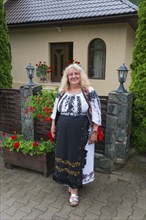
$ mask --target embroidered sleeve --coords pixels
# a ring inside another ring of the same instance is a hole
[[[52,119],[55,119],[56,117],[58,104],[61,97],[61,93],[59,91],[58,93],[55,100],[53,110],[51,116]]]
[[[91,87],[90,86],[89,93],[89,97],[91,105],[92,111],[92,121],[96,124],[100,126],[101,124],[101,107],[100,100],[95,90]]]

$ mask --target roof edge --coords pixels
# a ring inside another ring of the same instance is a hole
[[[111,16],[98,17],[84,18],[63,20],[45,21],[39,22],[21,23],[11,24],[7,24],[9,28],[14,27],[22,27],[35,26],[33,27],[40,26],[40,25],[43,26],[49,25],[50,27],[56,25],[65,25],[63,26],[73,25],[88,24],[92,22],[93,24],[96,23],[110,23],[112,21],[118,22],[127,21],[132,19],[137,20],[138,18],[137,12],[136,12],[132,14],[117,15]]]

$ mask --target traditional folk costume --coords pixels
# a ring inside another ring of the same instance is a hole
[[[94,144],[88,144],[88,139],[90,134],[91,128],[87,117],[87,113],[89,106],[82,91],[77,94],[73,94],[69,92],[65,92],[62,96],[62,92],[59,92],[56,98],[51,118],[55,120],[58,111],[60,114],[56,126],[56,138],[55,161],[55,170],[53,176],[53,178],[56,182],[68,185],[69,186],[74,189],[79,188],[82,184],[86,184],[94,180]],[[101,125],[101,118],[100,101],[95,91],[92,87],[88,87],[88,94],[92,111],[92,122],[96,123],[97,125]]]

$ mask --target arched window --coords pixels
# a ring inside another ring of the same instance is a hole
[[[106,56],[106,47],[105,42],[101,39],[97,38],[97,39],[92,40],[89,45],[88,57],[89,63],[88,68],[89,74],[89,78],[101,79],[105,79],[105,74]]]

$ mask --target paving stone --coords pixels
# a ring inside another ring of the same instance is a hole
[[[123,208],[124,209],[118,208],[117,211],[117,215],[111,219],[114,220],[127,220],[128,218],[132,213],[131,212],[126,210]],[[133,220],[134,220],[134,219],[133,218]]]
[[[68,216],[66,219],[65,217],[63,218],[56,215],[53,215],[51,219],[52,220],[68,220]]]
[[[3,220],[11,220],[12,218],[12,216],[7,214],[3,212],[1,212],[0,215],[0,219]]]
[[[38,192],[38,194],[32,197],[31,200],[33,200],[40,203],[41,202],[43,201],[46,196],[48,196],[48,193],[44,192],[45,191],[42,191]]]
[[[62,207],[63,209],[63,205],[66,201],[66,198],[62,197],[59,197],[55,202],[50,205],[52,207],[61,209]]]
[[[9,206],[5,204],[1,203],[0,204],[0,212],[2,212],[7,209],[9,208]]]
[[[24,204],[25,206],[29,201],[29,200],[33,198],[33,196],[30,192],[29,194],[26,190],[25,194],[26,195],[18,199],[17,200],[17,201]]]
[[[17,202],[15,202],[12,206],[7,209],[4,210],[4,212],[8,214],[13,216],[17,211],[18,210],[22,207],[23,207],[23,205]]]
[[[36,207],[39,203],[32,200],[29,200],[29,202],[21,208],[19,209],[22,211],[29,213],[33,210],[32,209]]]
[[[63,209],[61,209],[55,214],[58,216],[64,218],[68,218],[69,215],[72,210],[73,212],[73,207],[70,206],[68,202],[66,202],[66,204],[65,202],[62,208]]]
[[[105,206],[105,203],[96,201],[95,200],[89,208],[88,207],[86,211],[92,213],[96,214],[101,215],[101,208]]]
[[[91,213],[86,212],[84,219],[85,220],[99,220],[99,216],[97,214]]]
[[[79,206],[79,208],[74,209],[72,212],[72,214],[74,214],[83,218],[84,218],[85,214],[85,213],[88,207],[89,209],[90,205],[91,204],[82,203],[84,202],[79,202],[78,208]]]
[[[141,208],[146,209],[146,197],[144,196],[137,196],[137,201],[134,206]]]
[[[54,215],[58,215],[58,213],[59,209],[51,207],[48,207],[47,211],[43,212],[45,213],[39,216],[39,217],[43,219],[50,220],[51,220]]]
[[[145,196],[146,197],[146,186],[144,188],[141,187],[140,190],[138,191],[138,194],[137,194],[138,196]],[[146,184],[145,184],[146,185]]]
[[[22,219],[27,220],[34,220],[38,217],[44,213],[44,212],[35,208],[33,208],[31,212],[31,213],[24,217],[22,217]]]
[[[95,199],[99,196],[96,196],[99,194],[94,193],[94,194],[89,192],[87,193],[84,194],[86,195],[80,196],[80,201],[84,203],[89,204],[91,206],[94,200],[97,200]]]
[[[129,182],[130,181],[132,177],[132,173],[123,173],[123,175],[117,179],[120,179],[118,180]]]
[[[146,220],[146,209],[143,209],[139,207],[134,207],[134,211],[133,211],[132,215],[129,216],[128,220]]]
[[[20,210],[18,210],[16,214],[15,212],[15,215],[11,216],[11,220],[21,220],[22,218],[26,219],[24,218],[27,217],[28,213],[24,212]],[[31,220],[33,220],[32,218]]]
[[[2,201],[3,203],[9,206],[13,205],[13,204],[17,199],[18,198],[11,197],[9,198],[7,198],[4,202],[3,198]]]
[[[68,220],[83,220],[83,218],[79,216],[75,215],[71,213],[70,215],[69,213]]]
[[[47,195],[44,199],[45,200],[40,201],[40,203],[38,206],[37,204],[35,208],[39,209],[43,211],[46,211],[48,208],[50,204],[54,204],[56,202],[57,198],[57,196],[55,197],[54,198],[53,194],[51,194]]]

